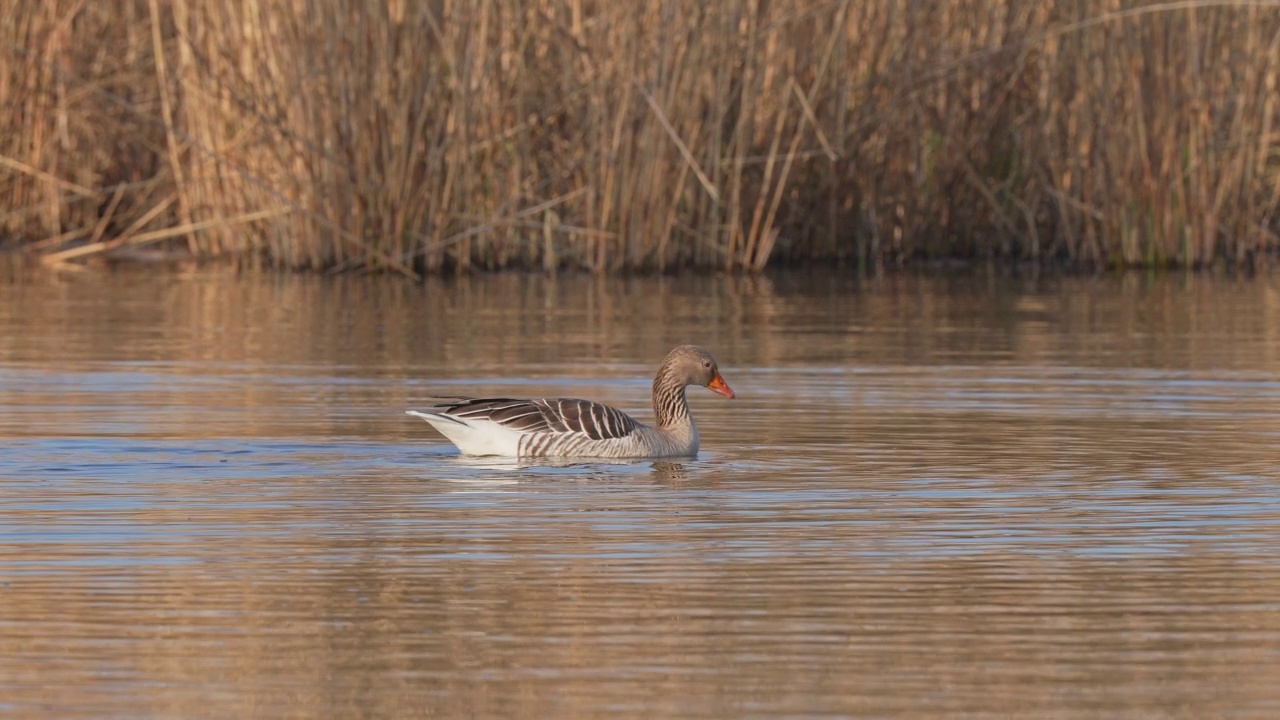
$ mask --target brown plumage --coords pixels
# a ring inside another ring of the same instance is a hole
[[[432,409],[457,420],[487,420],[520,432],[583,433],[592,440],[623,437],[636,430],[637,422],[618,409],[597,402],[570,398],[526,399],[457,397],[448,402],[433,405]]]
[[[459,447],[464,454],[527,457],[598,457],[602,458],[690,456],[697,453],[700,438],[688,410],[685,387],[699,384],[731,399],[735,395],[721,377],[714,358],[703,348],[682,344],[668,353],[653,382],[653,403],[657,426],[647,426],[613,407],[587,400],[565,398],[531,399],[450,397],[425,412],[407,411],[429,422]]]

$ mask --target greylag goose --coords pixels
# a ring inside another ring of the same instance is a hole
[[[466,455],[495,455],[522,458],[545,457],[624,458],[682,457],[695,455],[699,448],[699,434],[686,402],[686,386],[701,385],[729,399],[736,396],[719,373],[716,361],[705,349],[691,345],[680,345],[667,354],[652,383],[652,397],[656,426],[645,425],[615,408],[596,402],[578,399],[521,399],[452,397],[423,411],[406,411],[430,423]]]

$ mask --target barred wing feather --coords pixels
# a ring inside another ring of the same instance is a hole
[[[522,433],[582,434],[592,440],[619,439],[631,434],[638,428],[635,420],[617,409],[600,403],[581,399],[559,398],[526,400],[505,398],[459,398],[433,407],[440,414],[461,420],[487,420]]]

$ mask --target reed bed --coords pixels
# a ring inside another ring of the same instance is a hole
[[[925,259],[993,258],[1084,266],[1189,266],[1258,260],[1277,248],[1280,164],[1276,82],[1280,61],[1280,7],[1270,2],[1121,2],[1117,0],[651,0],[451,0],[305,3],[300,0],[19,0],[0,23],[0,240],[57,263],[171,253],[291,269],[395,272],[413,276],[448,269],[761,270],[771,263],[840,261],[871,268]]]

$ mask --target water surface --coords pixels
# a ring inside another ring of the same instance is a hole
[[[509,717],[1260,717],[1280,715],[1280,278],[1173,277],[1137,278],[888,277],[863,283],[837,275],[782,274],[767,278],[550,279],[517,275],[432,281],[119,271],[12,277],[0,286],[0,714],[16,717],[504,716]],[[646,418],[652,369],[670,347],[685,341],[710,347],[739,399],[690,391],[704,450],[694,461],[554,466],[462,458],[426,424],[401,414],[434,393],[579,396],[608,401]]]

